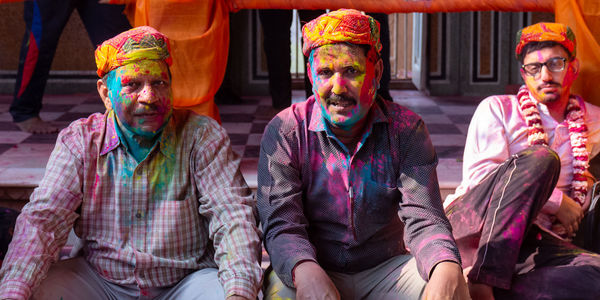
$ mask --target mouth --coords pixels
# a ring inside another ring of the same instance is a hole
[[[153,117],[158,115],[158,112],[141,112],[139,113],[134,113],[134,116],[139,117]]]

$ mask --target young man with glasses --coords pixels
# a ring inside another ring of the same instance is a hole
[[[469,126],[464,155],[462,182],[453,195],[448,196],[444,204],[462,257],[472,299],[596,299],[600,294],[600,286],[596,282],[600,276],[600,256],[575,246],[572,242],[577,232],[581,233],[582,220],[590,205],[590,191],[595,178],[588,169],[590,160],[600,152],[600,108],[570,93],[570,89],[578,74],[579,62],[575,57],[576,47],[575,36],[568,26],[555,23],[539,23],[522,29],[518,34],[516,54],[521,66],[521,75],[525,83],[516,95],[493,96],[483,100],[478,107]]]

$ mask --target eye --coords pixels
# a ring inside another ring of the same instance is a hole
[[[548,61],[547,64],[546,64],[549,69],[554,72],[561,71],[564,69],[566,59],[558,57],[557,58],[553,58]]]
[[[533,64],[528,64],[523,66],[523,69],[530,75],[536,75],[540,70],[542,66],[542,64],[538,63],[531,63]]]
[[[318,70],[317,75],[321,77],[329,77],[334,73],[331,70],[327,69],[320,69],[322,70]]]
[[[123,86],[128,88],[133,89],[137,88],[139,85],[139,83],[135,81],[129,81],[125,83],[124,82]]]
[[[167,82],[163,80],[155,80],[157,81],[153,81],[152,83],[154,86],[158,86],[162,87],[167,86]]]
[[[349,67],[347,68],[346,69],[346,73],[350,74],[351,75],[355,75],[359,73],[359,71],[353,67]]]

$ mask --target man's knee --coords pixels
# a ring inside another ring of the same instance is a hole
[[[79,257],[66,260],[59,261],[51,266],[46,277],[36,289],[31,299],[80,299],[84,298],[89,300],[102,299],[106,298],[101,284],[98,279],[98,277],[83,257]]]
[[[546,146],[542,145],[534,145],[523,150],[517,154],[520,160],[526,161],[532,164],[532,170],[542,173],[554,173],[558,174],[560,171],[560,164],[561,166],[560,158],[556,152],[550,148]]]

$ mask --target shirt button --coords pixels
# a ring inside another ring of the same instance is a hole
[[[139,219],[142,218],[142,215],[141,211],[138,211],[135,215],[135,217]]]

